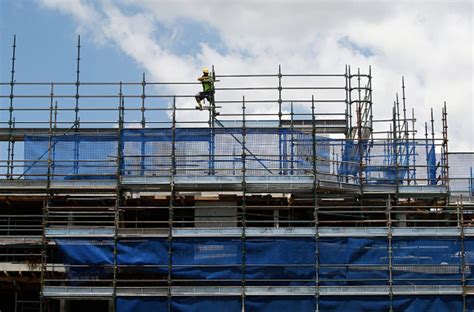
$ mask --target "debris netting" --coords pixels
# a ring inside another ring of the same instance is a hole
[[[168,301],[167,297],[118,297],[116,300],[116,312],[123,312],[146,311],[151,311],[149,312],[155,311],[159,312],[164,311],[168,311]]]
[[[115,179],[118,172],[116,165],[120,165],[120,174],[124,177],[167,177],[171,175],[187,177],[208,175],[217,176],[238,176],[242,174],[243,153],[245,156],[246,176],[312,176],[314,167],[313,160],[316,155],[316,169],[320,180],[343,182],[356,184],[361,182],[369,184],[408,184],[415,180],[422,184],[436,185],[443,182],[438,179],[442,169],[436,162],[435,147],[423,140],[395,143],[384,140],[369,142],[365,141],[360,144],[355,140],[333,139],[317,135],[314,154],[312,132],[285,128],[254,128],[245,130],[245,145],[243,139],[244,131],[240,128],[179,128],[174,131],[170,129],[123,129],[119,136],[109,135],[94,135],[66,134],[49,137],[45,136],[25,136],[24,153],[24,167],[22,179],[37,180],[46,180],[50,176],[52,180],[100,180]]]
[[[462,296],[451,296],[447,295],[431,296],[427,295],[415,296],[393,296],[391,302],[388,296],[327,296],[321,295],[319,299],[315,296],[245,296],[245,311],[256,312],[313,312],[317,310],[321,312],[384,312],[389,311],[391,306],[394,312],[411,312],[430,311],[447,312],[463,310],[463,301]],[[171,311],[182,312],[219,312],[223,311],[230,312],[242,312],[242,298],[238,296],[220,296],[170,297],[164,296],[160,297],[117,297],[116,312],[146,311],[167,311],[170,303]],[[467,297],[467,311],[472,311],[473,298]]]
[[[185,238],[179,237],[173,239],[170,249],[168,240],[164,238],[118,239],[116,265],[132,267],[137,274],[151,272],[168,274],[168,264],[171,264],[171,278],[200,281],[223,280],[239,283],[244,277],[249,284],[279,286],[315,285],[317,278],[320,286],[388,285],[389,247],[387,238],[321,238],[317,241],[313,238],[285,238],[281,237],[257,238],[246,238],[244,254],[244,244],[240,238]],[[461,241],[457,238],[420,238],[394,237],[392,243],[392,268],[394,285],[461,285]],[[114,245],[112,239],[91,240],[81,239],[58,239],[56,241],[61,260],[71,271],[74,266],[109,266],[114,263]],[[464,242],[467,284],[471,282],[472,274],[470,268],[473,263],[474,240],[465,237]]]

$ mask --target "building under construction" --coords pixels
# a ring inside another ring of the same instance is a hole
[[[81,82],[80,40],[77,49],[77,70],[70,82],[28,82],[15,71],[15,41],[12,50],[11,80],[0,84],[0,311],[8,311],[290,311],[474,311],[474,196],[474,152],[456,153],[449,152],[447,106],[440,101],[442,116],[433,116],[426,123],[415,118],[403,79],[393,98],[373,103],[371,68],[361,71],[347,66],[334,74],[285,73],[282,66],[267,74],[220,74],[217,67],[211,70],[216,80],[215,101],[196,111],[194,95],[200,88],[199,82],[150,82],[144,75],[135,82]],[[377,106],[391,108],[375,110],[391,112],[379,119],[372,112]]]

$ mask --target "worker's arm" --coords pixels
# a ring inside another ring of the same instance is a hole
[[[215,81],[212,76],[204,76],[199,78],[198,79],[198,80],[206,82],[213,82]]]

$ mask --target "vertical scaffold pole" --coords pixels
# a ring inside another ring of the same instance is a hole
[[[145,129],[146,125],[146,117],[145,119],[146,109],[145,103],[146,95],[146,77],[144,72],[142,76],[142,81],[141,86],[142,84],[141,105],[141,125],[142,129],[141,142],[141,147],[140,168],[140,174],[142,177],[145,173],[145,146],[146,148],[145,139],[145,134],[143,129]]]
[[[399,162],[403,167],[402,159],[403,145],[402,126],[400,123],[401,119],[400,117],[399,96],[397,91],[396,96],[395,104],[396,110],[396,116],[397,134],[396,136],[397,140],[396,149],[395,151],[398,158],[397,167],[397,172],[396,177],[397,181],[402,180],[400,179],[399,178]]]
[[[80,35],[78,35],[77,46],[76,80],[75,84],[76,88],[75,99],[75,106],[74,110],[75,114],[74,126],[75,130],[74,141],[75,142],[74,147],[74,174],[78,174],[79,160],[79,143],[77,135],[79,128],[79,99],[80,97],[79,93],[80,83],[80,52],[81,47],[80,40]]]
[[[54,95],[54,83],[51,83],[50,94],[49,120],[48,141],[47,171],[46,199],[45,197],[43,207],[42,226],[43,229],[42,234],[42,253],[41,258],[42,260],[41,265],[40,288],[41,286],[40,295],[40,311],[44,310],[43,304],[44,302],[43,291],[45,284],[46,273],[47,263],[47,240],[45,234],[45,229],[47,225],[48,220],[49,208],[52,195],[50,187],[51,187],[51,183],[52,157],[52,153],[54,133],[53,113]]]
[[[291,130],[290,139],[290,175],[294,175],[294,111],[293,102],[291,102],[290,105],[290,132]],[[291,223],[291,218],[290,221]]]
[[[388,265],[389,281],[388,279],[389,287],[389,301],[390,299],[389,307],[389,311],[392,312],[393,310],[393,259],[392,236],[392,222],[391,218],[392,210],[392,201],[390,193],[387,198],[387,217],[388,239]]]
[[[11,75],[10,85],[9,108],[9,119],[8,123],[9,129],[9,135],[7,153],[7,166],[6,179],[13,179],[14,163],[14,145],[15,143],[13,139],[13,131],[14,123],[13,119],[14,107],[13,103],[14,101],[14,96],[15,74],[16,48],[16,35],[14,35],[12,49]]]
[[[312,95],[311,105],[312,127],[312,145],[313,185],[313,207],[315,234],[315,285],[316,311],[319,311],[319,248],[319,210],[317,190],[318,185],[317,168],[317,139],[316,135],[315,114],[315,106],[314,95]]]
[[[352,88],[351,83],[352,81],[350,64],[347,67],[347,84],[348,110],[349,126],[349,130],[346,136],[346,138],[353,139],[352,134],[353,129],[352,114]]]
[[[172,118],[171,145],[171,153],[170,188],[170,192],[168,212],[168,263],[167,286],[168,310],[170,312],[172,311],[171,303],[172,289],[172,273],[173,259],[172,255],[173,247],[173,230],[174,216],[175,194],[175,177],[177,173],[176,164],[176,96],[173,96]]]
[[[247,210],[246,203],[246,146],[246,113],[245,96],[243,96],[242,101],[242,148],[241,152],[242,166],[242,178],[241,182],[242,194],[241,206],[242,212],[242,233],[241,237],[242,245],[242,271],[241,290],[241,294],[243,311],[245,311],[246,289],[246,220],[246,208]]]
[[[53,131],[54,134],[56,134],[57,127],[58,111],[58,105],[57,101],[55,101],[54,112]],[[56,144],[54,144],[52,150],[52,157],[54,161],[55,158],[56,160]],[[53,161],[51,170],[52,175],[54,176],[55,172],[56,163]]]
[[[434,121],[434,117],[433,108],[431,108],[431,121],[430,119],[431,125],[431,145],[433,149],[433,153],[436,153],[435,138],[435,132]],[[435,172],[435,176],[432,178],[434,179],[433,182],[436,186],[437,182],[437,178],[436,176],[437,170],[437,164],[435,163],[432,165],[435,167],[434,172]]]
[[[368,99],[367,105],[369,105],[370,114],[369,117],[369,122],[370,128],[369,128],[372,140],[373,138],[373,119],[372,92],[372,75],[371,66],[369,66],[368,81],[368,85],[367,83],[368,89],[368,94],[367,101]]]
[[[412,159],[413,171],[413,175],[412,179],[414,184],[416,185],[417,183],[416,178],[417,180],[416,173],[416,152],[417,146],[415,136],[416,132],[415,128],[415,124],[416,120],[415,119],[414,108],[412,108],[412,130],[411,128],[412,134]]]
[[[448,133],[447,112],[447,108],[446,101],[444,101],[444,104],[442,109],[442,113],[443,135],[443,152],[442,154],[444,159],[443,163],[445,184],[448,189],[448,196],[450,196],[449,165],[449,160],[448,139]]]
[[[467,298],[466,287],[466,260],[465,239],[464,222],[464,218],[463,203],[462,196],[461,194],[461,199],[458,204],[458,208],[460,211],[460,221],[458,225],[460,227],[461,253],[460,261],[461,271],[461,282],[463,302],[463,311],[467,311],[467,303],[466,296]]]
[[[112,282],[113,290],[112,303],[115,310],[116,308],[117,279],[118,271],[117,255],[118,253],[118,234],[120,218],[120,211],[122,204],[122,185],[121,187],[122,170],[123,152],[122,137],[124,122],[124,115],[125,107],[123,93],[123,84],[124,83],[120,82],[119,87],[119,104],[118,109],[119,113],[118,120],[117,143],[116,171],[116,195],[114,217],[114,234],[113,238],[114,242],[113,263],[113,280]]]
[[[280,175],[284,175],[285,173],[283,169],[284,167],[284,160],[283,145],[286,144],[285,140],[282,140],[282,135],[283,137],[282,130],[282,80],[281,63],[278,67],[278,119],[279,147],[279,165],[280,169],[279,173]]]
[[[209,100],[209,117],[208,122],[210,138],[209,139],[209,152],[208,171],[208,175],[214,175],[215,173],[215,169],[214,171],[215,165],[215,128],[216,114],[217,114],[215,106],[215,100],[213,95],[210,102]],[[215,79],[215,69],[213,64],[212,67],[212,79]]]
[[[141,85],[142,85],[141,104],[141,127],[144,128],[146,127],[146,108],[145,104],[146,94],[146,75],[144,72],[142,75],[142,80]]]
[[[363,151],[364,145],[362,137],[362,108],[361,85],[361,81],[360,68],[358,68],[357,77],[358,102],[357,109],[357,132],[359,160],[359,180],[360,188],[362,191],[364,182],[363,177],[363,170],[364,172],[363,163]]]
[[[345,71],[344,75],[345,81],[345,102],[346,106],[345,111],[346,125],[346,129],[345,134],[346,132],[346,137],[348,136],[350,127],[350,110],[349,95],[348,78],[349,80],[348,73],[348,66],[346,63],[345,67]]]
[[[409,186],[411,184],[410,167],[409,157],[411,156],[411,154],[409,140],[409,128],[407,119],[406,98],[405,87],[404,78],[402,75],[402,98],[403,118],[404,122],[403,123],[404,134],[405,156],[405,160],[406,164],[403,165],[406,166],[407,174],[407,182]]]
[[[393,135],[393,145],[395,177],[396,192],[397,196],[396,195],[396,200],[398,200],[399,184],[399,176],[398,155],[398,140],[397,119],[397,106],[395,101],[392,111]]]
[[[49,191],[51,182],[52,157],[53,139],[54,139],[53,134],[53,130],[55,130],[53,127],[55,123],[55,121],[53,124],[54,96],[54,83],[51,83],[50,96],[49,122],[48,139],[48,150],[47,171],[47,188]]]
[[[426,121],[425,123],[425,144],[426,162],[427,165],[426,170],[426,183],[428,186],[431,182],[430,177],[430,168],[428,155],[429,151],[429,147],[428,132],[428,126]]]

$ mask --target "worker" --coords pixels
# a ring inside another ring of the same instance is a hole
[[[196,79],[202,83],[203,91],[198,93],[195,97],[196,100],[198,104],[196,108],[201,110],[203,109],[202,102],[206,98],[209,102],[209,104],[213,104],[214,100],[214,77],[213,77],[209,74],[209,70],[207,67],[203,68],[203,75]]]

